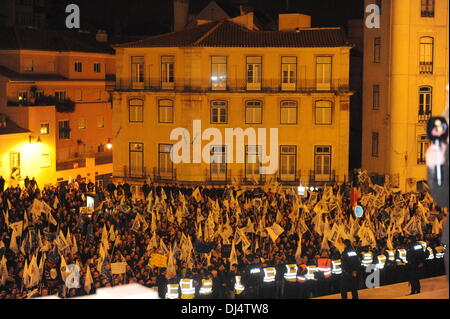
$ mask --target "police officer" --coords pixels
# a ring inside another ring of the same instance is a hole
[[[275,267],[274,267],[272,263],[266,262],[262,264],[263,276],[263,281],[261,289],[261,294],[263,299],[273,299],[275,295],[276,291],[276,276],[277,272]]]
[[[245,287],[243,284],[242,279],[242,275],[240,271],[238,271],[238,265],[236,264],[231,265],[231,270],[229,274],[228,281],[228,285],[229,283],[228,289],[230,292],[230,298],[233,299],[240,299],[244,298]]]
[[[243,279],[243,285],[245,286],[246,294],[246,298],[255,299],[260,297],[260,290],[264,275],[263,271],[258,259],[253,256],[254,255],[249,255],[248,257],[250,264],[246,268]]]
[[[407,267],[409,276],[409,280],[411,291],[409,295],[416,294],[420,293],[420,288],[419,272],[423,265],[425,258],[425,253],[423,249],[423,246],[414,239],[411,239],[407,247],[407,257],[406,255],[407,263]]]
[[[296,297],[297,279],[298,267],[295,261],[295,258],[291,257],[289,258],[288,259],[289,263],[285,265],[285,270],[283,276],[285,281],[284,284],[284,298],[288,299]]]
[[[353,299],[358,299],[358,286],[359,274],[361,270],[361,263],[356,250],[352,247],[351,243],[348,239],[344,240],[345,248],[342,254],[341,262],[342,262],[341,266],[343,271],[341,283],[341,295],[342,299],[347,299],[347,294],[348,290],[351,290]]]

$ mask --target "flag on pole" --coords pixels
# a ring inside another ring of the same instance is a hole
[[[268,234],[272,240],[274,243],[278,237],[284,232],[284,230],[281,226],[276,223],[274,223],[271,227],[267,227],[266,230]]]
[[[86,268],[87,268],[86,273],[84,285],[84,289],[87,294],[91,291],[93,282],[93,280],[90,269],[90,265],[88,264]]]

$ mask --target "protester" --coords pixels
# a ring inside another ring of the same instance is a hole
[[[168,292],[168,285],[178,285],[183,279],[185,297],[190,298],[192,286],[196,298],[213,286],[212,294],[204,293],[203,298],[257,298],[262,295],[270,298],[295,297],[313,297],[326,293],[335,293],[339,291],[329,274],[329,256],[338,259],[344,252],[344,240],[348,240],[358,252],[368,246],[376,257],[379,251],[403,247],[411,237],[419,236],[437,257],[442,227],[447,211],[436,206],[427,191],[402,193],[388,186],[373,185],[364,171],[360,174],[361,189],[365,184],[367,189],[357,201],[365,210],[364,217],[356,218],[352,212],[350,198],[345,192],[349,185],[327,186],[300,196],[292,189],[275,184],[264,188],[242,189],[238,187],[214,188],[148,185],[149,194],[143,199],[139,193],[130,197],[130,185],[109,183],[104,191],[96,188],[97,198],[104,198],[92,212],[85,205],[85,186],[80,186],[81,180],[40,189],[30,181],[27,188],[9,186],[0,195],[0,298],[26,298],[56,294],[63,299],[95,293],[98,288],[134,283],[157,288],[161,298],[183,296],[182,288]],[[285,283],[286,264],[299,265],[299,275],[307,277],[307,286],[301,281]],[[432,275],[443,273],[442,258],[430,260]],[[263,284],[266,275],[275,276],[275,284]],[[395,282],[396,278],[387,274],[386,285]],[[313,272],[326,272],[319,277]],[[320,259],[321,268],[316,267]],[[79,282],[75,276],[79,271]]]

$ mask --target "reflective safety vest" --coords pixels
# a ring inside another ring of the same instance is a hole
[[[377,257],[378,262],[376,266],[378,270],[379,269],[383,269],[385,265],[386,260],[386,256],[383,254],[379,255]]]
[[[177,299],[179,298],[178,285],[179,284],[168,284],[167,287],[166,299]]]
[[[266,283],[270,283],[275,281],[276,271],[277,270],[273,267],[265,267],[267,268],[263,268],[264,274],[263,282]]]
[[[315,276],[314,275],[317,271],[318,273],[318,267],[314,265],[307,265],[307,274],[305,276],[306,280],[316,280]]]
[[[388,256],[388,260],[392,262],[395,261],[395,250],[393,249],[391,250],[386,250],[386,253],[387,251],[389,258]]]
[[[195,296],[195,289],[193,284],[193,280],[188,278],[184,278],[180,280],[181,295],[181,299],[193,299]]]
[[[342,260],[338,259],[336,260],[332,260],[332,274],[333,274],[337,275],[342,274],[341,261]]]
[[[362,266],[363,266],[367,267],[368,265],[372,264],[373,260],[373,253],[371,252],[363,252],[362,255],[363,255]]]
[[[235,294],[241,294],[245,289],[245,288],[241,283],[241,276],[237,275],[235,277],[235,283],[234,287],[235,291]]]
[[[296,281],[296,277],[298,270],[298,268],[296,264],[288,264],[286,265],[285,265],[287,270],[285,274],[284,273],[284,277],[287,281],[294,282]]]
[[[423,248],[423,250],[425,253],[427,246],[426,242],[422,241],[418,241],[418,242]]]
[[[212,280],[208,279],[202,279],[202,284],[200,289],[199,292],[202,295],[208,295],[212,293],[212,287],[213,283]]]
[[[305,264],[301,264],[303,265],[300,265],[301,270],[300,273],[302,274],[297,275],[297,281],[298,283],[302,283],[306,282],[306,278],[304,274],[303,273],[306,268],[307,270],[307,266]]]
[[[318,270],[319,272],[323,272],[325,278],[329,278],[331,275],[331,260],[328,258],[319,258],[318,261]]]
[[[438,246],[436,247],[435,248],[436,252],[435,257],[436,259],[440,259],[444,257],[444,247],[442,246]]]
[[[434,255],[433,250],[430,246],[427,247],[428,255],[427,260],[432,260],[434,259]]]
[[[407,253],[405,249],[398,249],[399,255],[399,259],[397,259],[397,263],[400,265],[403,265],[407,263],[407,261],[406,257]]]

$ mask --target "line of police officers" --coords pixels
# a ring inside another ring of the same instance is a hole
[[[305,261],[301,257],[297,265],[294,256],[290,258],[289,263],[282,265],[274,265],[257,258],[250,258],[251,262],[242,269],[235,265],[231,265],[231,270],[227,275],[224,283],[217,278],[217,271],[212,271],[194,279],[184,270],[180,277],[168,280],[165,295],[167,299],[219,298],[242,299],[277,299],[308,298],[331,294],[340,291],[343,299],[347,299],[347,292],[351,290],[353,299],[358,299],[358,289],[364,285],[363,277],[374,271],[366,272],[366,268],[370,267],[380,271],[380,284],[384,285],[409,280],[411,287],[411,293],[420,293],[419,272],[426,276],[437,275],[444,271],[444,246],[440,245],[433,248],[422,241],[411,241],[404,247],[396,249],[383,249],[378,253],[365,246],[357,252],[348,240],[343,242],[346,246],[342,254],[336,253],[331,257],[325,250],[319,257]]]

